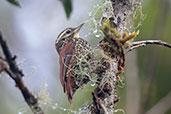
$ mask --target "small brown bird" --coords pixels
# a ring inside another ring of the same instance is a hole
[[[76,90],[84,84],[88,82],[89,81],[88,77],[85,72],[87,72],[87,65],[85,61],[88,61],[91,57],[91,55],[89,53],[91,50],[92,49],[88,43],[88,42],[81,38],[79,38],[78,33],[83,25],[84,24],[82,24],[77,27],[73,28],[67,28],[60,33],[57,38],[55,43],[56,47],[56,49],[60,57],[60,61],[59,59],[60,65],[60,81],[63,87],[64,91],[65,92],[66,92],[69,102],[72,103],[72,97]],[[86,70],[83,69],[85,68]]]

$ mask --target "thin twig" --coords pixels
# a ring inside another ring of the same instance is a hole
[[[141,47],[143,47],[150,44],[155,45],[165,46],[166,47],[171,48],[171,44],[164,42],[160,40],[146,40],[144,41],[139,41],[133,42],[131,46],[127,51],[126,53],[127,53],[133,50],[134,49]]]
[[[20,90],[25,100],[34,114],[44,114],[43,110],[41,108],[38,103],[38,99],[35,97],[34,96],[28,89],[25,85],[25,84],[22,78],[25,75],[22,72],[22,71],[17,65],[15,61],[16,56],[12,57],[12,55],[6,43],[3,39],[1,32],[0,33],[0,43],[3,53],[4,53],[6,62],[8,66],[5,66],[7,67],[3,70],[15,81],[16,85],[16,87]]]
[[[12,55],[9,50],[7,46],[5,41],[3,40],[1,32],[0,33],[0,43],[2,47],[2,50],[4,53],[7,63],[9,63],[9,66],[13,73],[14,71],[15,73],[20,75],[22,78],[23,75],[22,70],[18,68],[15,61],[16,57],[17,56],[12,57]]]

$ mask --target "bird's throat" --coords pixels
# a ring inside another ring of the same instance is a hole
[[[75,33],[74,36],[74,38],[79,38],[79,34],[77,33]]]

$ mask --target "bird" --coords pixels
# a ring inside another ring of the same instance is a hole
[[[60,81],[63,87],[64,93],[66,93],[70,104],[72,103],[72,99],[74,94],[76,90],[89,81],[89,76],[88,72],[91,68],[89,67],[91,66],[88,62],[91,58],[92,57],[91,52],[92,49],[90,45],[87,41],[82,38],[80,38],[78,34],[84,23],[76,27],[70,27],[63,30],[58,36],[55,42],[56,49],[58,54],[59,54],[60,74]]]

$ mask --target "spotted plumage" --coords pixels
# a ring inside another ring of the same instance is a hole
[[[88,59],[87,60],[91,58],[90,52],[92,48],[91,47],[88,43],[88,42],[83,39],[78,37],[78,35],[77,35],[83,24],[81,24],[81,25],[75,28],[68,28],[61,32],[57,38],[55,45],[56,45],[56,49],[60,57],[60,61],[59,59],[60,65],[60,81],[63,87],[64,91],[67,94],[69,102],[72,103],[72,99],[73,95],[78,88],[84,84],[88,82],[88,76],[84,75],[82,75],[83,73],[81,72],[86,72],[84,68],[88,66],[84,63],[84,59]]]

